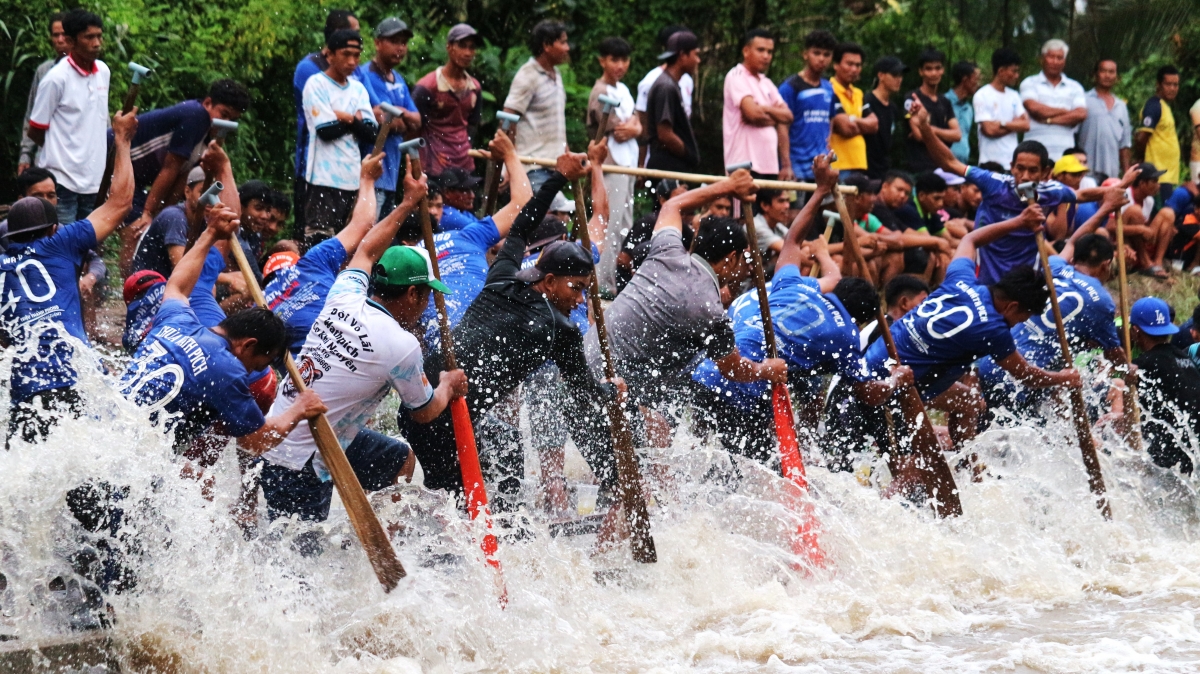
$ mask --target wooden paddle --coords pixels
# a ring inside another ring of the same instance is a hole
[[[631,534],[632,557],[639,563],[657,563],[656,547],[650,529],[650,522],[640,469],[634,449],[632,435],[624,407],[619,399],[608,401],[606,406],[613,438],[620,500]],[[589,292],[588,303],[592,310],[606,378],[610,381],[616,380],[616,373],[608,338],[597,276],[594,271],[589,278]],[[581,181],[576,179],[573,184],[575,205],[575,228],[577,236],[584,249],[590,256],[592,248]]]
[[[924,487],[926,497],[931,499],[934,510],[939,517],[962,515],[961,502],[953,474],[947,462],[922,400],[915,386],[909,385],[900,392],[901,411],[912,434],[911,445],[912,450],[911,463],[905,462],[889,453],[889,469],[894,480],[909,483],[908,488],[917,485]],[[854,257],[856,265],[863,269],[867,268],[857,243],[856,226],[850,217],[841,192],[834,191],[835,200],[843,225],[845,250]],[[877,318],[881,334],[891,359],[897,363],[901,363],[886,317],[883,302],[879,303]]]
[[[1071,387],[1070,394],[1072,420],[1074,424],[1083,462],[1088,475],[1089,487],[1097,499],[1097,505],[1106,519],[1111,519],[1111,510],[1105,495],[1106,489],[1097,454],[1085,403],[1081,389]],[[1045,240],[1043,231],[1039,228],[1035,233],[1035,239],[1046,284],[1049,291],[1049,298],[1065,367],[1071,369],[1074,365],[1049,261],[1049,247]],[[1037,203],[1036,185],[1030,181],[1017,186],[1017,192],[1027,204]]]
[[[486,166],[485,177],[485,200],[483,213],[484,217],[494,214],[497,206],[499,190],[499,185],[501,178],[502,162],[489,159]],[[512,125],[519,121],[520,115],[503,111],[497,111],[496,117],[500,124],[501,130],[508,132]]]
[[[324,414],[309,420],[310,429],[323,461],[327,467],[353,527],[381,584],[389,593],[406,574],[354,471],[348,460],[328,419]],[[235,232],[231,237],[230,248],[256,306],[265,309],[269,308]],[[289,352],[284,350],[284,363],[293,385],[298,392],[303,392],[307,387]],[[221,191],[220,182],[213,184],[209,192]],[[211,203],[215,203],[215,193],[210,196]]]
[[[1124,228],[1123,216],[1119,207],[1116,213],[1116,226],[1117,258],[1119,281],[1119,296],[1122,338],[1126,368],[1132,366],[1132,355],[1129,314],[1130,308],[1125,251]],[[1140,427],[1140,414],[1138,406],[1136,380],[1132,377],[1127,377],[1127,390],[1124,396],[1123,413],[1127,436],[1134,450],[1140,453],[1143,448]]]
[[[482,518],[485,526],[485,532],[480,544],[488,563],[496,571],[496,582],[502,608],[507,605],[507,592],[500,563],[495,554],[498,549],[498,540],[492,532],[492,522],[488,498],[480,465],[473,427],[465,398],[459,397],[451,401],[450,408],[468,512],[472,520]],[[442,351],[447,370],[457,369],[452,337],[444,296],[436,289],[433,293],[439,321]],[[424,242],[430,259],[433,276],[440,281],[440,273],[429,213],[427,198],[423,198],[418,208],[418,217],[422,227]],[[418,149],[426,144],[423,137],[403,142],[399,147],[400,152],[408,154],[412,178],[419,179],[423,172]]]
[[[825,557],[819,543],[819,527],[808,493],[806,473],[798,446],[792,402],[786,384],[772,384],[772,408],[775,429],[779,446],[782,475],[791,481],[805,493],[800,522],[793,540],[793,550],[796,554],[804,556],[813,566],[824,567]],[[761,253],[759,249],[751,201],[747,200],[742,202],[742,214],[752,261],[754,279],[757,292],[767,358],[778,358],[778,349],[774,326],[772,321]],[[725,167],[730,176],[737,170],[750,170],[751,162]]]

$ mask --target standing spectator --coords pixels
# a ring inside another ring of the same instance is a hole
[[[360,26],[356,17],[348,10],[336,9],[330,11],[325,21],[324,30],[325,46],[319,51],[306,55],[296,66],[293,79],[293,97],[297,120],[297,133],[295,167],[295,177],[293,189],[294,235],[298,238],[303,237],[307,186],[307,162],[309,147],[309,133],[303,100],[303,92],[309,78],[328,69],[328,40],[335,31],[345,29],[358,30]]]
[[[40,82],[54,65],[67,54],[70,48],[61,23],[67,14],[63,12],[57,12],[50,17],[49,24],[50,42],[55,54],[54,58],[48,59],[39,65],[35,72],[28,95],[27,105],[22,124],[22,134],[18,164],[17,175],[21,174],[33,164],[33,160],[37,152],[37,145],[28,137],[29,121]]]
[[[766,75],[772,61],[775,42],[770,33],[763,29],[753,29],[746,34],[742,47],[743,61],[728,72],[724,81],[723,134],[724,144],[724,162],[726,166],[751,161],[751,171],[756,177],[792,179],[793,174],[790,164],[787,129],[793,120],[792,113],[781,97],[776,87]]]
[[[838,160],[831,167],[847,176],[849,172],[864,172],[868,168],[864,135],[877,133],[879,121],[864,103],[862,90],[853,85],[860,77],[865,54],[862,47],[854,42],[840,43],[833,53],[834,77],[831,83],[836,99],[831,121],[832,131],[830,139],[830,149],[837,154]]]
[[[480,83],[467,72],[483,40],[472,27],[462,22],[452,27],[447,36],[447,62],[418,80],[413,89],[413,97],[421,116],[423,134],[428,144],[421,150],[422,165],[428,175],[438,175],[455,166],[469,172],[474,170],[474,160],[467,154],[471,147],[471,139],[481,123],[482,91]]]
[[[1157,70],[1155,95],[1149,98],[1142,109],[1140,126],[1134,137],[1133,157],[1135,161],[1153,164],[1162,174],[1160,178],[1164,197],[1169,196],[1180,179],[1180,148],[1171,105],[1178,95],[1180,80],[1179,70],[1174,65],[1164,65]]]
[[[995,49],[992,55],[993,78],[990,84],[979,89],[973,99],[974,115],[978,128],[978,163],[995,162],[1006,170],[1010,167],[1014,152],[1018,144],[1018,132],[1028,132],[1030,123],[1019,94],[1012,88],[1019,81],[1021,60],[1016,52],[1008,48]]]
[[[679,83],[685,73],[694,75],[700,62],[700,50],[698,38],[692,32],[683,31],[672,34],[667,43],[667,51],[658,56],[667,62],[664,70],[649,92],[647,110],[647,122],[650,126],[650,153],[647,162],[647,168],[675,171],[694,172],[699,168],[699,155],[698,148],[687,112],[683,106],[683,98]]]
[[[353,76],[364,85],[377,120],[382,123],[381,103],[388,103],[402,110],[402,115],[392,120],[389,135],[383,149],[385,154],[382,167],[383,172],[376,184],[377,219],[392,211],[396,204],[395,193],[403,163],[403,158],[398,148],[407,135],[413,135],[421,128],[421,117],[404,77],[394,69],[404,60],[408,52],[408,43],[413,34],[406,23],[395,17],[388,17],[379,23],[374,32],[375,55],[371,61],[358,67]]]
[[[864,96],[864,105],[870,109],[878,121],[878,129],[876,133],[865,137],[868,165],[867,174],[871,179],[880,180],[888,173],[891,167],[891,154],[896,107],[891,104],[891,97],[899,93],[904,74],[908,69],[896,56],[883,56],[875,62],[876,84],[875,88]]]
[[[599,61],[603,75],[596,80],[589,98],[587,124],[589,138],[593,138],[602,120],[602,105],[599,100],[600,95],[606,95],[618,101],[619,105],[611,110],[606,128],[608,151],[606,163],[631,168],[637,166],[639,150],[637,139],[642,133],[639,117],[635,113],[635,101],[627,86],[621,81],[628,71],[632,49],[628,42],[619,37],[610,37],[602,41],[599,48]],[[601,246],[602,256],[597,268],[598,280],[601,286],[611,292],[616,290],[616,256],[621,246],[623,234],[632,227],[635,177],[606,172],[604,178],[610,209],[610,216],[606,230],[606,239]]]
[[[790,165],[795,178],[801,180],[814,180],[812,163],[816,155],[828,153],[832,118],[835,102],[832,84],[823,76],[829,66],[838,43],[835,37],[827,31],[815,30],[805,36],[803,57],[806,68],[786,79],[779,89],[780,95],[792,112],[793,120],[789,128]]]
[[[970,150],[969,138],[974,121],[973,97],[980,87],[980,69],[974,62],[960,61],[952,67],[951,74],[952,88],[944,95],[950,102],[961,133],[961,138],[950,146],[956,158],[965,163],[969,162]]]
[[[911,111],[911,102],[915,97],[929,113],[932,130],[944,144],[951,146],[961,140],[963,135],[950,100],[938,94],[938,89],[944,73],[945,56],[943,52],[930,48],[923,51],[918,58],[918,70],[922,83],[920,87],[906,94],[904,98],[906,112]],[[905,146],[906,152],[906,170],[915,173],[931,171],[937,167],[926,150],[915,121],[910,114],[906,116],[908,129]]]
[[[1041,47],[1041,59],[1042,71],[1021,81],[1020,94],[1024,106],[1032,119],[1024,140],[1040,142],[1047,150],[1052,161],[1059,159],[1065,150],[1075,144],[1074,138],[1075,128],[1088,117],[1083,87],[1077,82],[1063,74],[1069,47],[1063,40],[1050,39]]]
[[[309,130],[309,147],[306,174],[307,190],[304,221],[305,243],[310,247],[333,236],[345,226],[356,201],[360,171],[360,144],[373,143],[377,130],[369,97],[362,83],[349,78],[358,66],[363,40],[357,30],[343,29],[334,32],[327,41],[329,67],[320,74],[309,79],[304,89],[303,99]]]
[[[636,89],[635,109],[643,130],[642,135],[639,139],[639,165],[645,165],[648,158],[648,144],[651,138],[650,134],[652,125],[647,121],[647,109],[650,89],[665,69],[665,64],[653,67],[639,82]],[[685,73],[679,81],[684,110],[690,119],[694,87],[694,80],[690,74]],[[656,43],[665,48],[672,34],[682,31],[688,31],[686,27],[679,25],[669,25],[660,30]]]
[[[250,105],[250,94],[244,87],[233,80],[221,79],[212,83],[207,96],[201,100],[190,100],[139,115],[139,123],[131,151],[135,178],[134,205],[127,219],[133,223],[119,233],[122,238],[140,235],[159,212],[169,204],[176,203],[182,194],[181,181],[196,164],[210,135],[213,119],[237,121]]]
[[[39,85],[29,123],[28,136],[40,149],[36,161],[37,166],[48,169],[56,178],[59,201],[56,208],[59,222],[69,223],[86,218],[91,211],[103,176],[106,160],[106,137],[110,72],[108,66],[98,59],[103,45],[103,22],[99,16],[81,9],[69,11],[62,21],[64,35],[70,47],[68,55],[49,70]]]
[[[1094,71],[1094,88],[1085,94],[1087,117],[1080,126],[1078,144],[1089,158],[1089,165],[1092,170],[1107,177],[1121,177],[1131,162],[1132,131],[1127,104],[1113,94],[1112,90],[1119,80],[1117,61],[1110,59],[1102,59],[1096,63]]]
[[[1193,128],[1193,141],[1191,145],[1191,150],[1189,162],[1190,183],[1191,187],[1189,189],[1195,194],[1200,186],[1200,99],[1198,99],[1189,110],[1191,124]]]
[[[529,45],[532,56],[515,74],[503,110],[522,116],[516,125],[515,142],[518,155],[546,158],[557,157],[567,149],[565,114],[566,97],[561,74],[556,67],[569,61],[570,48],[565,24],[556,21],[544,20],[535,25],[531,32]],[[534,194],[552,173],[551,169],[538,167],[527,172]]]

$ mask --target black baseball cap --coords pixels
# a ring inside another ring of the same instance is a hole
[[[910,69],[896,56],[887,55],[879,58],[874,65],[874,71],[877,73],[885,73],[898,76],[903,74]]]
[[[396,17],[387,17],[375,28],[374,35],[377,38],[388,38],[400,34],[406,34],[410,39],[413,35],[413,32],[404,21]]]
[[[666,60],[671,58],[680,53],[689,52],[700,47],[699,39],[694,33],[685,30],[674,33],[669,37],[666,43],[666,50],[658,55],[657,60]]]
[[[1153,164],[1149,162],[1142,162],[1136,166],[1141,171],[1136,179],[1136,182],[1141,182],[1153,179],[1156,180],[1167,172],[1164,170],[1160,170]]]
[[[552,215],[547,215],[534,231],[530,238],[533,242],[528,245],[526,249],[526,255],[530,254],[535,251],[544,247],[551,242],[564,238],[568,233],[566,226],[559,218]]]
[[[8,214],[8,235],[19,234],[39,230],[59,224],[56,208],[48,201],[40,197],[23,197],[13,204]]]
[[[437,177],[437,180],[443,190],[474,190],[482,181],[482,179],[471,174],[464,169],[457,167],[449,167]]]
[[[515,275],[518,279],[525,282],[532,283],[540,280],[548,274],[553,274],[557,276],[586,276],[592,273],[594,266],[590,257],[576,242],[556,241],[549,244],[543,248],[534,266],[520,271]]]
[[[326,41],[327,48],[334,51],[344,48],[351,47],[362,50],[363,42],[360,32],[352,29],[340,29],[333,32]]]

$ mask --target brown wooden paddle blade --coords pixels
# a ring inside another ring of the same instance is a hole
[[[916,389],[909,385],[901,395],[900,399],[903,415],[912,436],[912,459],[902,471],[902,480],[916,481],[924,488],[925,496],[932,501],[935,512],[939,517],[960,516],[963,511],[956,483],[924,406]]]
[[[614,438],[614,450],[617,467],[620,497],[631,533],[632,556],[638,563],[657,563],[656,547],[650,531],[650,521],[644,493],[642,489],[642,480],[624,410],[618,402],[614,401],[607,406]]]
[[[332,477],[352,525],[365,551],[379,581],[388,593],[395,588],[406,572],[392,547],[385,531],[371,507],[367,497],[334,432],[326,417],[322,415],[309,422],[311,430],[324,462]]]
[[[1082,392],[1078,389],[1071,389],[1070,395],[1073,421],[1075,425],[1083,462],[1088,476],[1089,488],[1097,499],[1097,505],[1105,519],[1111,520],[1111,509],[1106,497],[1106,488],[1099,461]]]

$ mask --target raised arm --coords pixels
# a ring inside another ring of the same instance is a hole
[[[592,207],[592,214],[587,223],[589,236],[591,241],[602,254],[604,250],[607,226],[610,220],[610,207],[605,183],[602,165],[608,155],[607,142],[607,137],[603,137],[599,143],[589,141],[588,154],[591,187]]]
[[[349,223],[336,237],[350,255],[354,252],[375,223],[377,207],[375,188],[376,181],[382,174],[382,164],[384,153],[369,155],[362,160],[360,167],[360,185],[355,205]]]
[[[362,270],[370,275],[374,266],[391,245],[400,226],[409,215],[420,206],[428,191],[427,179],[423,174],[419,180],[411,178],[411,171],[405,170],[403,180],[403,199],[396,209],[371,229],[362,239],[348,267]],[[432,250],[430,255],[437,255]]]
[[[103,205],[91,212],[88,218],[94,229],[97,242],[101,242],[114,232],[129,212],[132,206],[135,185],[130,153],[130,145],[138,126],[136,106],[130,113],[118,113],[113,117],[114,145],[114,166],[109,197]]]
[[[934,132],[930,123],[928,111],[923,108],[918,97],[914,94],[911,100],[911,115],[920,133],[921,139],[934,162],[942,169],[961,176],[965,176],[968,167],[956,158],[948,147]]]
[[[164,300],[171,299],[187,300],[194,288],[201,274],[209,250],[217,240],[228,240],[240,224],[233,211],[223,204],[205,209],[205,218],[207,225],[193,246],[182,258],[171,273],[164,290]]]
[[[1104,192],[1104,197],[1096,213],[1091,216],[1088,220],[1075,231],[1065,244],[1060,256],[1069,263],[1073,261],[1074,246],[1082,237],[1095,232],[1102,224],[1106,223],[1111,214],[1128,202],[1125,190],[1119,187],[1101,188]]]
[[[820,212],[822,200],[836,188],[838,173],[830,168],[830,157],[826,155],[818,155],[813,162],[814,175],[817,188],[808,199],[804,207],[794,219],[784,237],[783,246],[776,263],[776,269],[781,268],[790,264],[799,265],[804,256],[802,250],[810,228]]]
[[[667,201],[661,209],[655,226],[654,231],[672,228],[682,232],[682,211],[696,209],[718,197],[735,195],[744,200],[749,198],[757,191],[749,172],[745,170],[737,170],[728,178],[694,190],[690,190]]]
[[[955,258],[975,258],[977,249],[1021,229],[1032,231],[1041,226],[1045,219],[1039,204],[1031,203],[1018,217],[977,228],[966,235],[960,243],[955,254]]]
[[[221,202],[233,211],[236,218],[241,216],[241,204],[231,163],[221,144],[213,139],[208,145],[200,160],[200,163],[209,179],[213,181],[220,181],[223,185],[223,189],[219,195]]]
[[[523,165],[519,161],[518,156],[510,136],[499,128],[489,146],[493,158],[500,157],[508,176],[510,188],[510,202],[493,214],[493,221],[502,239],[507,236],[517,216],[532,197],[532,190]]]

